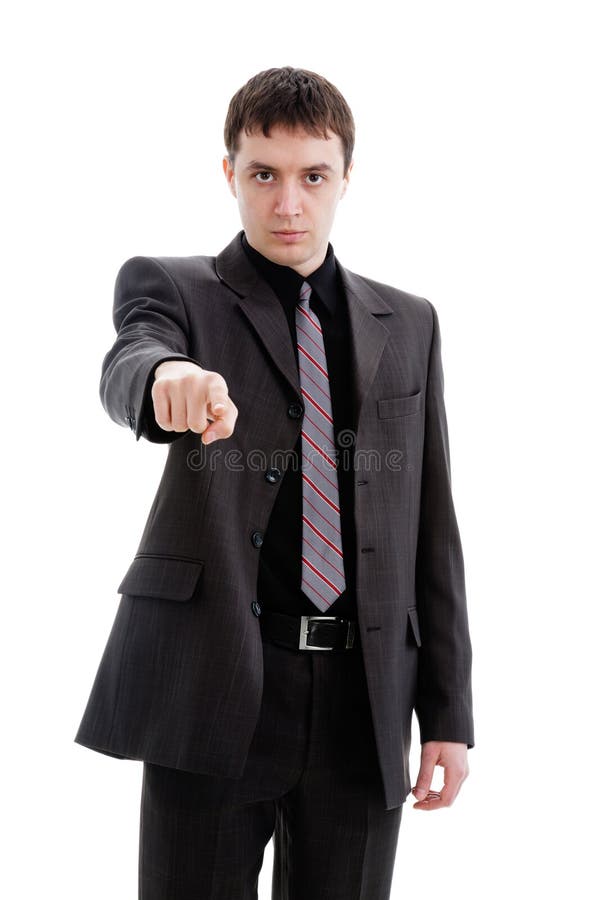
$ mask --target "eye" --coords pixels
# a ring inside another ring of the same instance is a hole
[[[272,173],[267,171],[262,171],[255,173],[255,179],[257,179],[259,183],[266,184],[271,183],[271,180],[263,179],[262,176],[266,176],[268,178],[272,178]],[[320,184],[323,179],[324,181],[324,176],[319,173],[310,173],[305,177],[312,179],[314,178],[321,179],[320,181],[312,181],[311,184],[315,185]]]

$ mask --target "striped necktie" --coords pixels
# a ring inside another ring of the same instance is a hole
[[[345,588],[345,580],[342,547],[338,479],[336,463],[332,409],[326,358],[320,321],[309,305],[311,286],[305,281],[302,285],[296,311],[296,325],[300,382],[305,409],[301,433],[303,502],[302,525],[302,590],[319,609],[326,611]]]

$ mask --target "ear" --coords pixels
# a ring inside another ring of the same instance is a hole
[[[234,169],[228,156],[224,156],[222,162],[223,171],[233,196],[237,198],[235,184]]]
[[[349,184],[349,176],[351,171],[353,167],[354,162],[352,159],[349,165],[347,173],[344,177],[344,183],[341,195],[340,196],[340,200],[344,196]]]

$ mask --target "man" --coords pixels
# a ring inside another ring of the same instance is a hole
[[[314,72],[286,67],[259,72],[231,99],[225,129],[224,177],[238,203],[243,229],[218,256],[130,258],[119,271],[115,291],[116,342],[103,361],[100,396],[109,417],[150,441],[170,444],[164,472],[136,553],[117,591],[123,595],[75,741],[106,754],[144,761],[140,837],[140,898],[254,898],[265,845],[274,836],[273,897],[389,898],[402,806],[411,790],[408,766],[413,708],[419,721],[422,751],[413,807],[428,811],[451,805],[468,772],[467,749],[473,746],[471,660],[461,544],[453,506],[438,317],[430,301],[353,273],[336,259],[328,238],[353,165],[354,123],[346,101],[335,87]],[[442,792],[430,791],[435,765],[445,769]]]

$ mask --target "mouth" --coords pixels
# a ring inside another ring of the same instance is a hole
[[[297,231],[284,230],[280,231],[273,231],[272,234],[276,237],[285,242],[290,242],[301,239],[307,232],[303,231]]]

